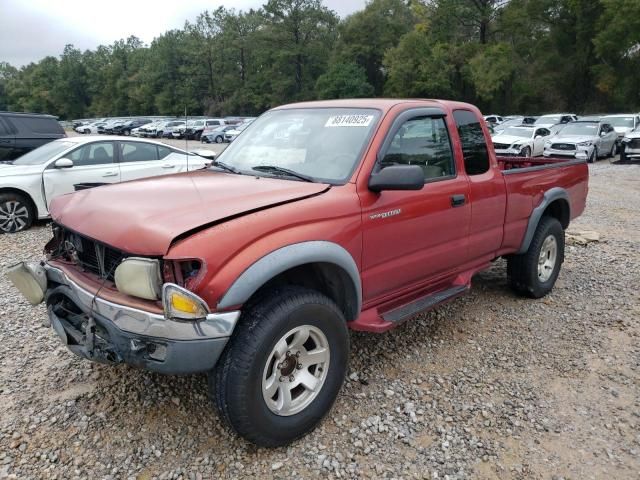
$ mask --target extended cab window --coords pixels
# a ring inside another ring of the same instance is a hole
[[[83,166],[105,164],[109,164],[114,162],[114,146],[112,142],[96,142],[80,147],[66,156],[73,161],[75,166]]]
[[[121,158],[121,162],[126,162],[149,161],[158,160],[158,154],[156,145],[140,142],[120,142]]]
[[[382,161],[381,167],[386,167],[392,165],[417,165],[421,167],[424,173],[425,181],[455,175],[453,156],[448,133],[443,118],[420,117],[411,119],[405,122],[394,136],[391,144]]]
[[[468,175],[477,175],[485,173],[489,170],[489,156],[483,131],[478,119],[476,118],[475,114],[467,110],[454,110],[454,116],[461,141],[464,159],[465,169]]]

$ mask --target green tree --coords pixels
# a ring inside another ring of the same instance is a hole
[[[318,98],[322,99],[343,98],[356,98],[369,97],[373,95],[374,91],[373,87],[368,83],[364,69],[358,65],[353,64],[332,64],[329,68],[326,73],[320,76],[316,84],[316,91]]]

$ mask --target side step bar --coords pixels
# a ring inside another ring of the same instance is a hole
[[[397,325],[417,314],[423,311],[428,310],[451,299],[460,295],[469,289],[469,285],[457,285],[445,290],[418,299],[411,303],[407,304],[383,314],[382,318],[386,321]]]

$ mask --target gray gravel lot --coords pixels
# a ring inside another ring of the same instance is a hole
[[[292,478],[335,478],[627,479],[640,477],[640,307],[638,285],[640,278],[640,165],[612,165],[604,161],[591,166],[591,189],[587,212],[570,228],[600,232],[602,241],[585,246],[571,245],[554,293],[538,301],[517,298],[507,288],[504,260],[475,278],[472,293],[436,311],[419,316],[397,330],[383,335],[353,333],[350,375],[331,414],[316,431],[287,448],[272,450],[257,449],[236,437],[222,425],[207,397],[205,376],[168,377],[131,369],[93,364],[74,357],[41,322],[46,309],[27,305],[4,277],[0,278],[2,325],[0,332],[0,478]],[[47,224],[21,234],[0,236],[0,270],[19,260],[38,259],[50,233]]]

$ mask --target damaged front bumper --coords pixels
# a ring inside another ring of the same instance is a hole
[[[163,315],[112,303],[86,290],[70,279],[62,270],[46,264],[20,264],[9,269],[7,276],[31,303],[36,304],[44,300],[47,306],[48,318],[45,324],[52,327],[65,345],[75,354],[93,361],[112,364],[125,363],[136,367],[168,374],[186,374],[206,371],[212,369],[223,351],[240,315],[239,311],[209,314],[206,318],[194,321],[181,321],[168,319]]]

